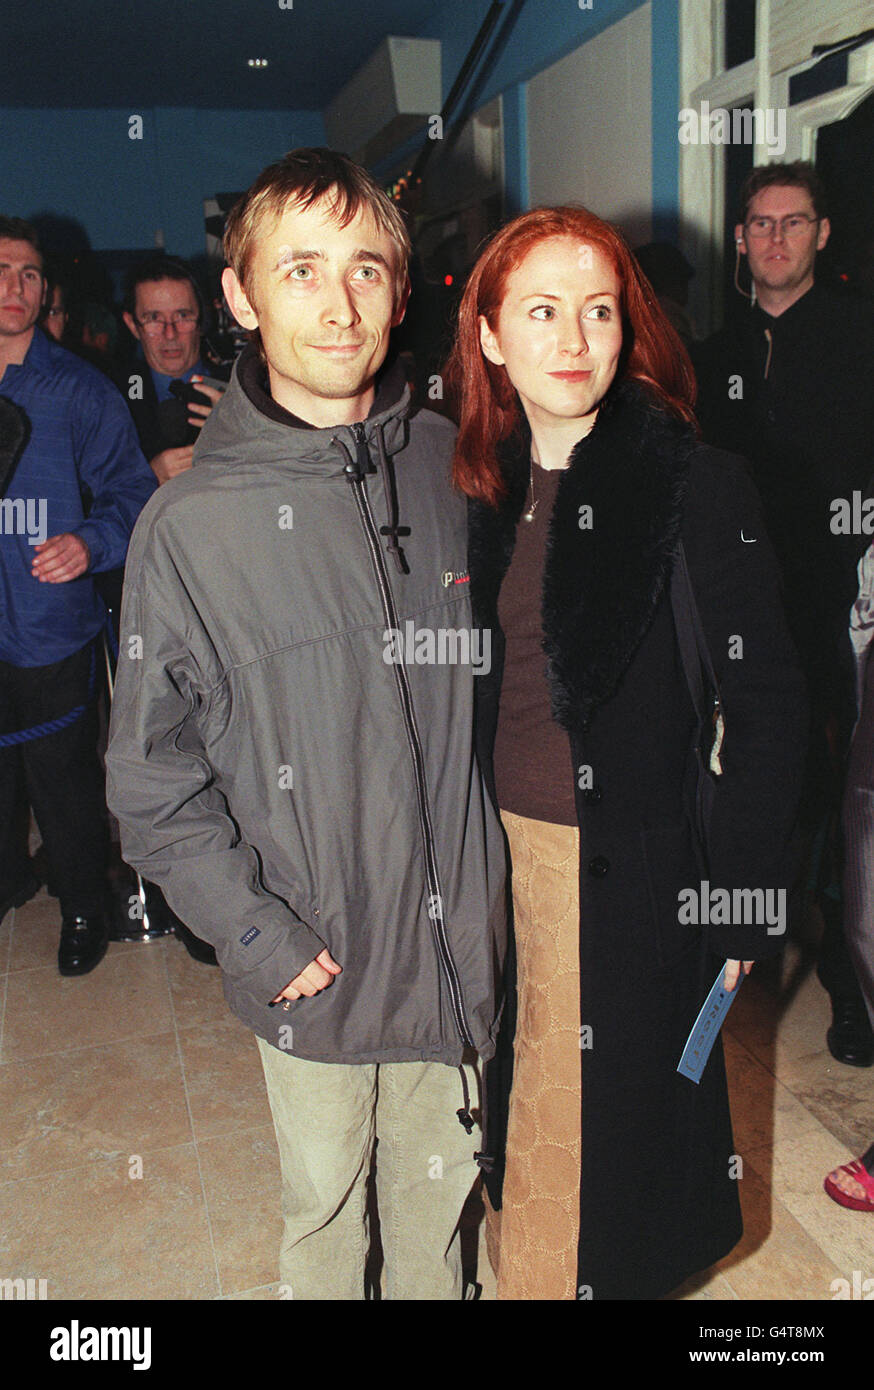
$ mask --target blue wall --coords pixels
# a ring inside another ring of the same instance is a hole
[[[0,210],[19,215],[52,212],[81,221],[95,250],[152,247],[159,227],[168,250],[187,257],[204,252],[202,197],[245,188],[265,164],[296,144],[325,143],[324,123],[320,112],[203,111],[183,108],[144,109],[144,140],[128,139],[129,110],[0,110]],[[507,211],[511,213],[528,206],[526,81],[637,7],[643,0],[593,0],[592,10],[580,9],[576,0],[525,0],[505,43],[493,41],[485,66],[478,74],[475,107],[504,93]],[[653,83],[653,205],[655,235],[674,235],[677,220],[678,0],[652,0],[653,71],[640,77]],[[420,34],[442,40],[444,99],[489,8],[490,0],[443,0]],[[411,156],[419,150],[419,140],[406,142]],[[386,169],[393,155],[380,163]]]
[[[205,111],[181,108],[143,109],[143,140],[128,138],[130,110],[65,110],[6,109],[0,113],[0,208],[6,214],[26,216],[49,212],[81,222],[95,250],[153,247],[156,229],[162,228],[167,251],[184,256],[202,255],[205,249],[202,199],[216,193],[243,190],[269,161],[297,144],[324,144],[326,135],[320,112]]]
[[[679,152],[678,129],[679,94],[679,0],[652,0],[652,62],[653,78],[652,144],[653,240],[677,240],[679,222]]]
[[[504,43],[493,36],[490,55],[479,69],[475,108],[503,92],[507,211],[515,212],[528,206],[526,81],[637,8],[644,0],[592,0],[592,9],[580,9],[577,0],[525,0]],[[652,74],[641,74],[641,82],[652,82],[653,197],[654,235],[673,237],[677,224],[679,165],[677,135],[679,72],[679,33],[678,0],[652,0]],[[421,31],[421,36],[441,38],[444,99],[489,8],[490,0],[444,0]],[[504,0],[509,16],[512,0]]]

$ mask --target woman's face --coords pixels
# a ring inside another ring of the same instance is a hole
[[[623,330],[620,309],[620,283],[611,262],[597,246],[569,236],[548,238],[534,247],[508,278],[494,331],[482,315],[479,321],[482,350],[490,362],[505,366],[531,424],[552,425],[580,420],[585,434],[593,426],[599,404],[613,381],[622,347]]]

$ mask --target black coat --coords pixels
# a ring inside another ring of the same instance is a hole
[[[818,283],[775,319],[757,306],[742,308],[724,328],[694,350],[699,389],[697,412],[706,442],[747,457],[762,501],[765,520],[786,582],[789,621],[818,707],[838,713],[846,726],[855,720],[853,660],[847,633],[848,613],[857,593],[856,563],[872,538],[866,535],[842,535],[833,533],[831,503],[839,498],[851,499],[854,489],[870,496],[869,480],[874,472],[874,318],[871,304]]]
[[[695,719],[678,652],[669,594],[673,555],[681,536],[722,696],[726,729],[709,846],[709,875],[713,887],[787,888],[792,872],[792,841],[804,749],[806,712],[803,681],[782,610],[775,559],[761,522],[757,495],[739,460],[697,444],[692,431],[655,406],[637,384],[627,383],[611,392],[589,437],[576,446],[559,488],[549,531],[543,591],[544,650],[554,716],[569,734],[568,776],[573,776],[581,840],[580,899],[581,1022],[592,1029],[591,1047],[581,1047],[582,1085],[581,1224],[578,1283],[595,1298],[655,1298],[726,1254],[742,1234],[722,1052],[717,1042],[699,1086],[676,1073],[683,1045],[721,962],[727,957],[754,959],[778,952],[783,941],[762,925],[691,927],[679,923],[678,893],[702,883],[686,793]],[[472,597],[478,623],[492,629],[492,670],[476,680],[478,752],[489,780],[505,647],[497,616],[497,595],[511,558],[528,482],[528,431],[502,458],[510,492],[498,510],[472,503],[470,542]],[[488,1131],[484,1147],[496,1162],[487,1182],[493,1202],[499,1202],[515,1004],[511,977],[500,1053],[487,1072]],[[593,507],[593,529],[579,529],[581,505]],[[594,787],[580,790],[578,769],[592,767]]]
[[[188,446],[196,442],[200,434],[200,427],[189,424],[187,404],[174,396],[162,402],[158,400],[151,372],[143,358],[139,357],[117,374],[116,383],[126,399],[145,458],[150,461],[166,449]],[[228,381],[232,364],[215,362],[207,356],[207,346],[205,338],[201,345],[200,359],[204,366],[204,374],[215,380]],[[132,379],[140,379],[140,388],[131,396]]]

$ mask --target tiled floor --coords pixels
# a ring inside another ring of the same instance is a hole
[[[61,979],[56,970],[58,905],[43,893],[0,925],[0,1277],[47,1279],[49,1298],[261,1299],[278,1297],[276,1261],[280,1220],[279,1171],[273,1130],[254,1037],[231,1016],[224,1003],[218,970],[193,962],[175,939],[111,946],[104,962],[84,979]],[[874,1137],[874,1070],[854,1070],[833,1062],[824,1046],[829,1004],[812,971],[809,955],[791,946],[781,969],[747,980],[728,1021],[727,1048],[746,1232],[742,1245],[706,1276],[690,1281],[675,1297],[715,1300],[832,1298],[833,1279],[874,1276],[874,1219],[836,1207],[821,1190],[827,1169],[863,1151]],[[480,1268],[484,1298],[494,1297],[490,1271]]]

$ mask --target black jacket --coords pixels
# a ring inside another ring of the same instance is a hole
[[[852,672],[846,633],[849,609],[856,595],[856,564],[871,537],[833,534],[831,504],[837,497],[850,499],[855,489],[866,494],[874,466],[874,314],[870,304],[816,284],[781,316],[771,317],[758,306],[742,310],[736,319],[695,351],[699,387],[698,414],[706,441],[749,458],[762,499],[765,521],[785,578],[789,619],[808,675],[816,687],[828,682],[836,669],[851,686]]]
[[[581,1022],[593,1028],[593,1046],[582,1050],[582,1150],[579,1282],[599,1298],[654,1298],[726,1254],[742,1233],[736,1181],[729,1175],[733,1148],[722,1055],[717,1043],[699,1087],[675,1073],[684,1043],[722,960],[772,955],[783,943],[762,924],[693,928],[679,922],[678,893],[701,882],[685,788],[695,720],[677,648],[668,588],[674,553],[681,536],[721,691],[726,721],[723,763],[711,828],[710,882],[725,888],[787,888],[792,871],[790,847],[799,791],[805,729],[803,682],[783,614],[773,553],[763,529],[757,496],[739,460],[697,444],[692,431],[665,414],[632,382],[610,393],[590,436],[576,447],[560,483],[548,539],[543,595],[545,661],[554,715],[569,734],[568,776],[573,776],[581,841]],[[477,683],[477,744],[483,767],[490,768],[504,651],[496,610],[499,587],[510,562],[528,481],[528,432],[503,459],[510,492],[499,509],[471,506],[470,566],[476,619],[493,630],[493,671]],[[488,1182],[493,1201],[498,1200],[514,1014],[513,983],[510,979],[504,1032],[486,1081],[491,1113],[486,1148],[497,1161]],[[581,791],[577,774],[583,764],[593,768],[594,787]],[[579,507],[593,506],[593,529],[580,530]]]
[[[125,397],[135,425],[142,450],[149,462],[165,449],[193,445],[199,437],[201,427],[189,425],[187,405],[175,397],[163,402],[158,401],[151,372],[143,359],[134,359],[127,369],[117,374],[116,383]],[[210,363],[203,371],[212,378],[221,381],[229,380],[232,363],[216,364]],[[207,361],[201,349],[201,361]]]

